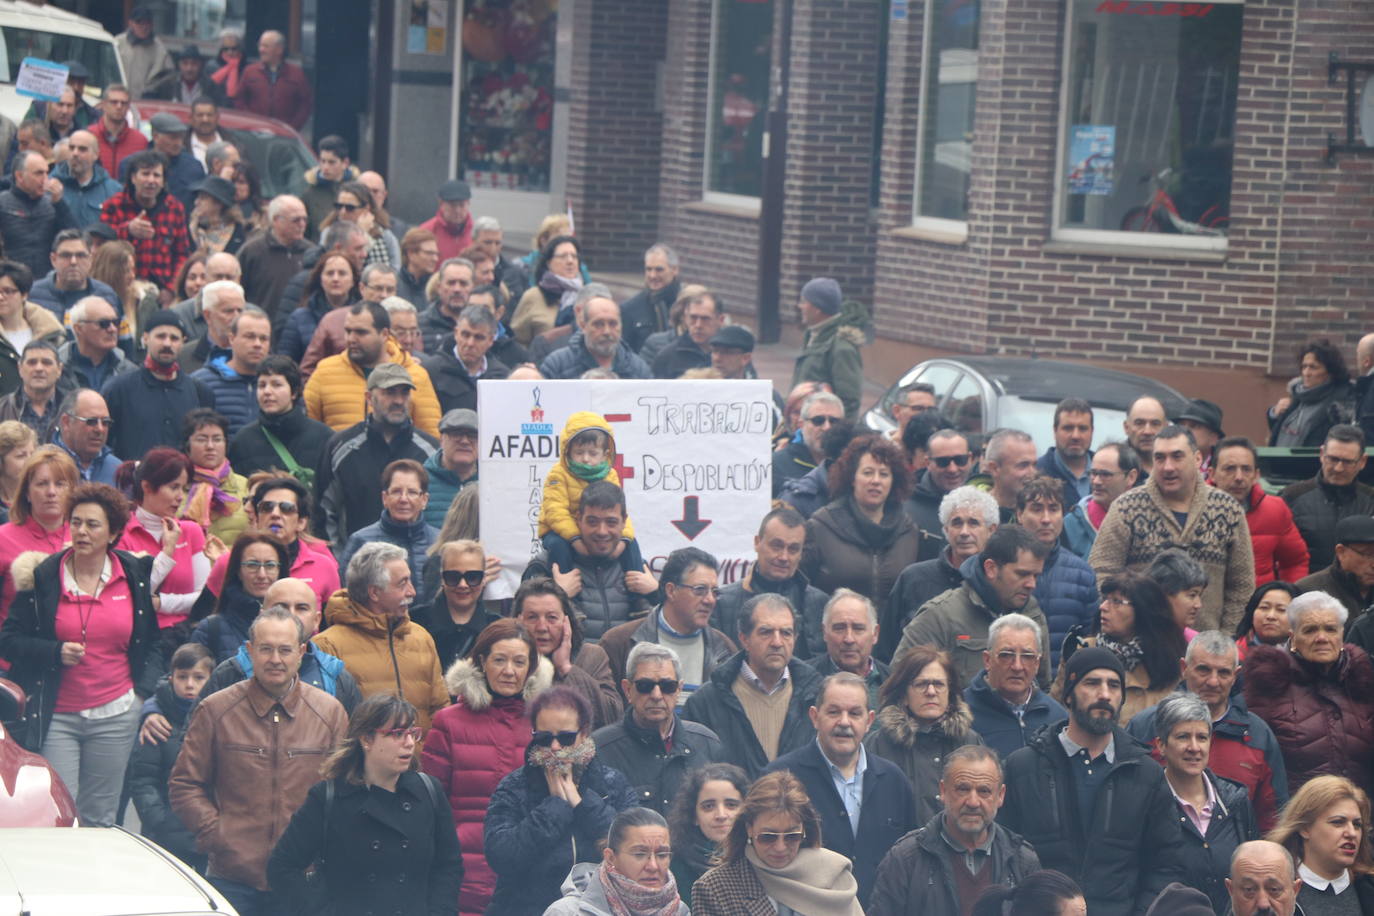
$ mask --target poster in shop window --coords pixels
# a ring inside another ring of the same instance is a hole
[[[647,383],[624,380],[504,380],[478,382],[480,538],[489,556],[496,555],[504,568],[500,579],[487,587],[486,599],[511,597],[529,560],[539,551],[538,522],[544,481],[559,457],[559,437],[570,415],[589,410],[604,417],[614,433],[617,456],[614,465],[626,494],[627,510],[644,558],[656,574],[671,551],[691,545],[705,550],[720,561],[720,585],[738,580],[754,557],[753,535],[771,503],[771,436],[774,418],[770,383],[764,380],[676,380]]]
[[[1112,195],[1114,188],[1114,175],[1115,127],[1100,125],[1076,125],[1071,128],[1068,183],[1070,194],[1101,196]]]

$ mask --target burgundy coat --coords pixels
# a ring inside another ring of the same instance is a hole
[[[1281,747],[1291,794],[1313,776],[1331,774],[1346,776],[1368,792],[1374,787],[1374,677],[1374,663],[1363,649],[1347,643],[1338,662],[1326,672],[1279,646],[1252,646],[1245,658],[1245,697],[1250,710],[1270,725]]]
[[[484,854],[484,821],[493,791],[504,776],[523,766],[531,729],[525,713],[527,701],[552,684],[553,664],[541,656],[520,697],[494,698],[479,667],[461,658],[448,669],[445,680],[456,701],[436,714],[425,739],[422,757],[422,770],[437,779],[447,793],[462,853],[464,875],[458,902],[460,916],[481,916],[494,892],[496,878]]]

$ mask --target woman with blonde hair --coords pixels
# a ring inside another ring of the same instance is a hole
[[[90,277],[108,284],[119,297],[123,314],[120,331],[120,337],[128,336],[136,341],[140,338],[143,325],[159,307],[156,284],[137,278],[135,251],[129,242],[122,240],[105,242],[95,252],[92,258]]]
[[[1282,810],[1279,821],[1265,838],[1286,847],[1299,863],[1297,870],[1302,881],[1296,901],[1309,916],[1374,913],[1374,860],[1369,841],[1370,802],[1365,792],[1344,776],[1324,775],[1312,778],[1296,792]]]
[[[9,520],[9,510],[19,490],[20,477],[25,464],[37,446],[37,438],[33,430],[17,419],[0,423],[0,525]]]
[[[474,539],[461,539],[441,543],[431,558],[439,561],[435,570],[440,586],[431,603],[411,605],[411,619],[427,630],[433,638],[442,668],[446,670],[456,661],[467,656],[478,636],[485,626],[501,615],[483,608],[482,596],[484,589],[494,576],[482,545]]]

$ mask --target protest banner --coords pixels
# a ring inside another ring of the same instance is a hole
[[[44,101],[54,102],[59,101],[67,83],[69,68],[65,65],[36,58],[28,57],[21,62],[20,69],[15,82],[15,90],[17,94]]]

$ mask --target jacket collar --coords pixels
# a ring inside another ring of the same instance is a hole
[[[266,717],[274,708],[279,707],[294,719],[298,713],[301,702],[301,683],[298,675],[287,693],[280,701],[273,697],[264,690],[255,678],[249,678],[246,697],[255,714],[261,719]]]
[[[978,697],[979,702],[992,705],[1011,713],[1012,707],[1002,696],[987,683],[986,676],[986,670],[978,672],[972,681],[969,688],[974,695]],[[1046,710],[1050,708],[1047,695],[1037,686],[1033,685],[1030,696],[1025,705],[1027,712],[1034,710]]]

